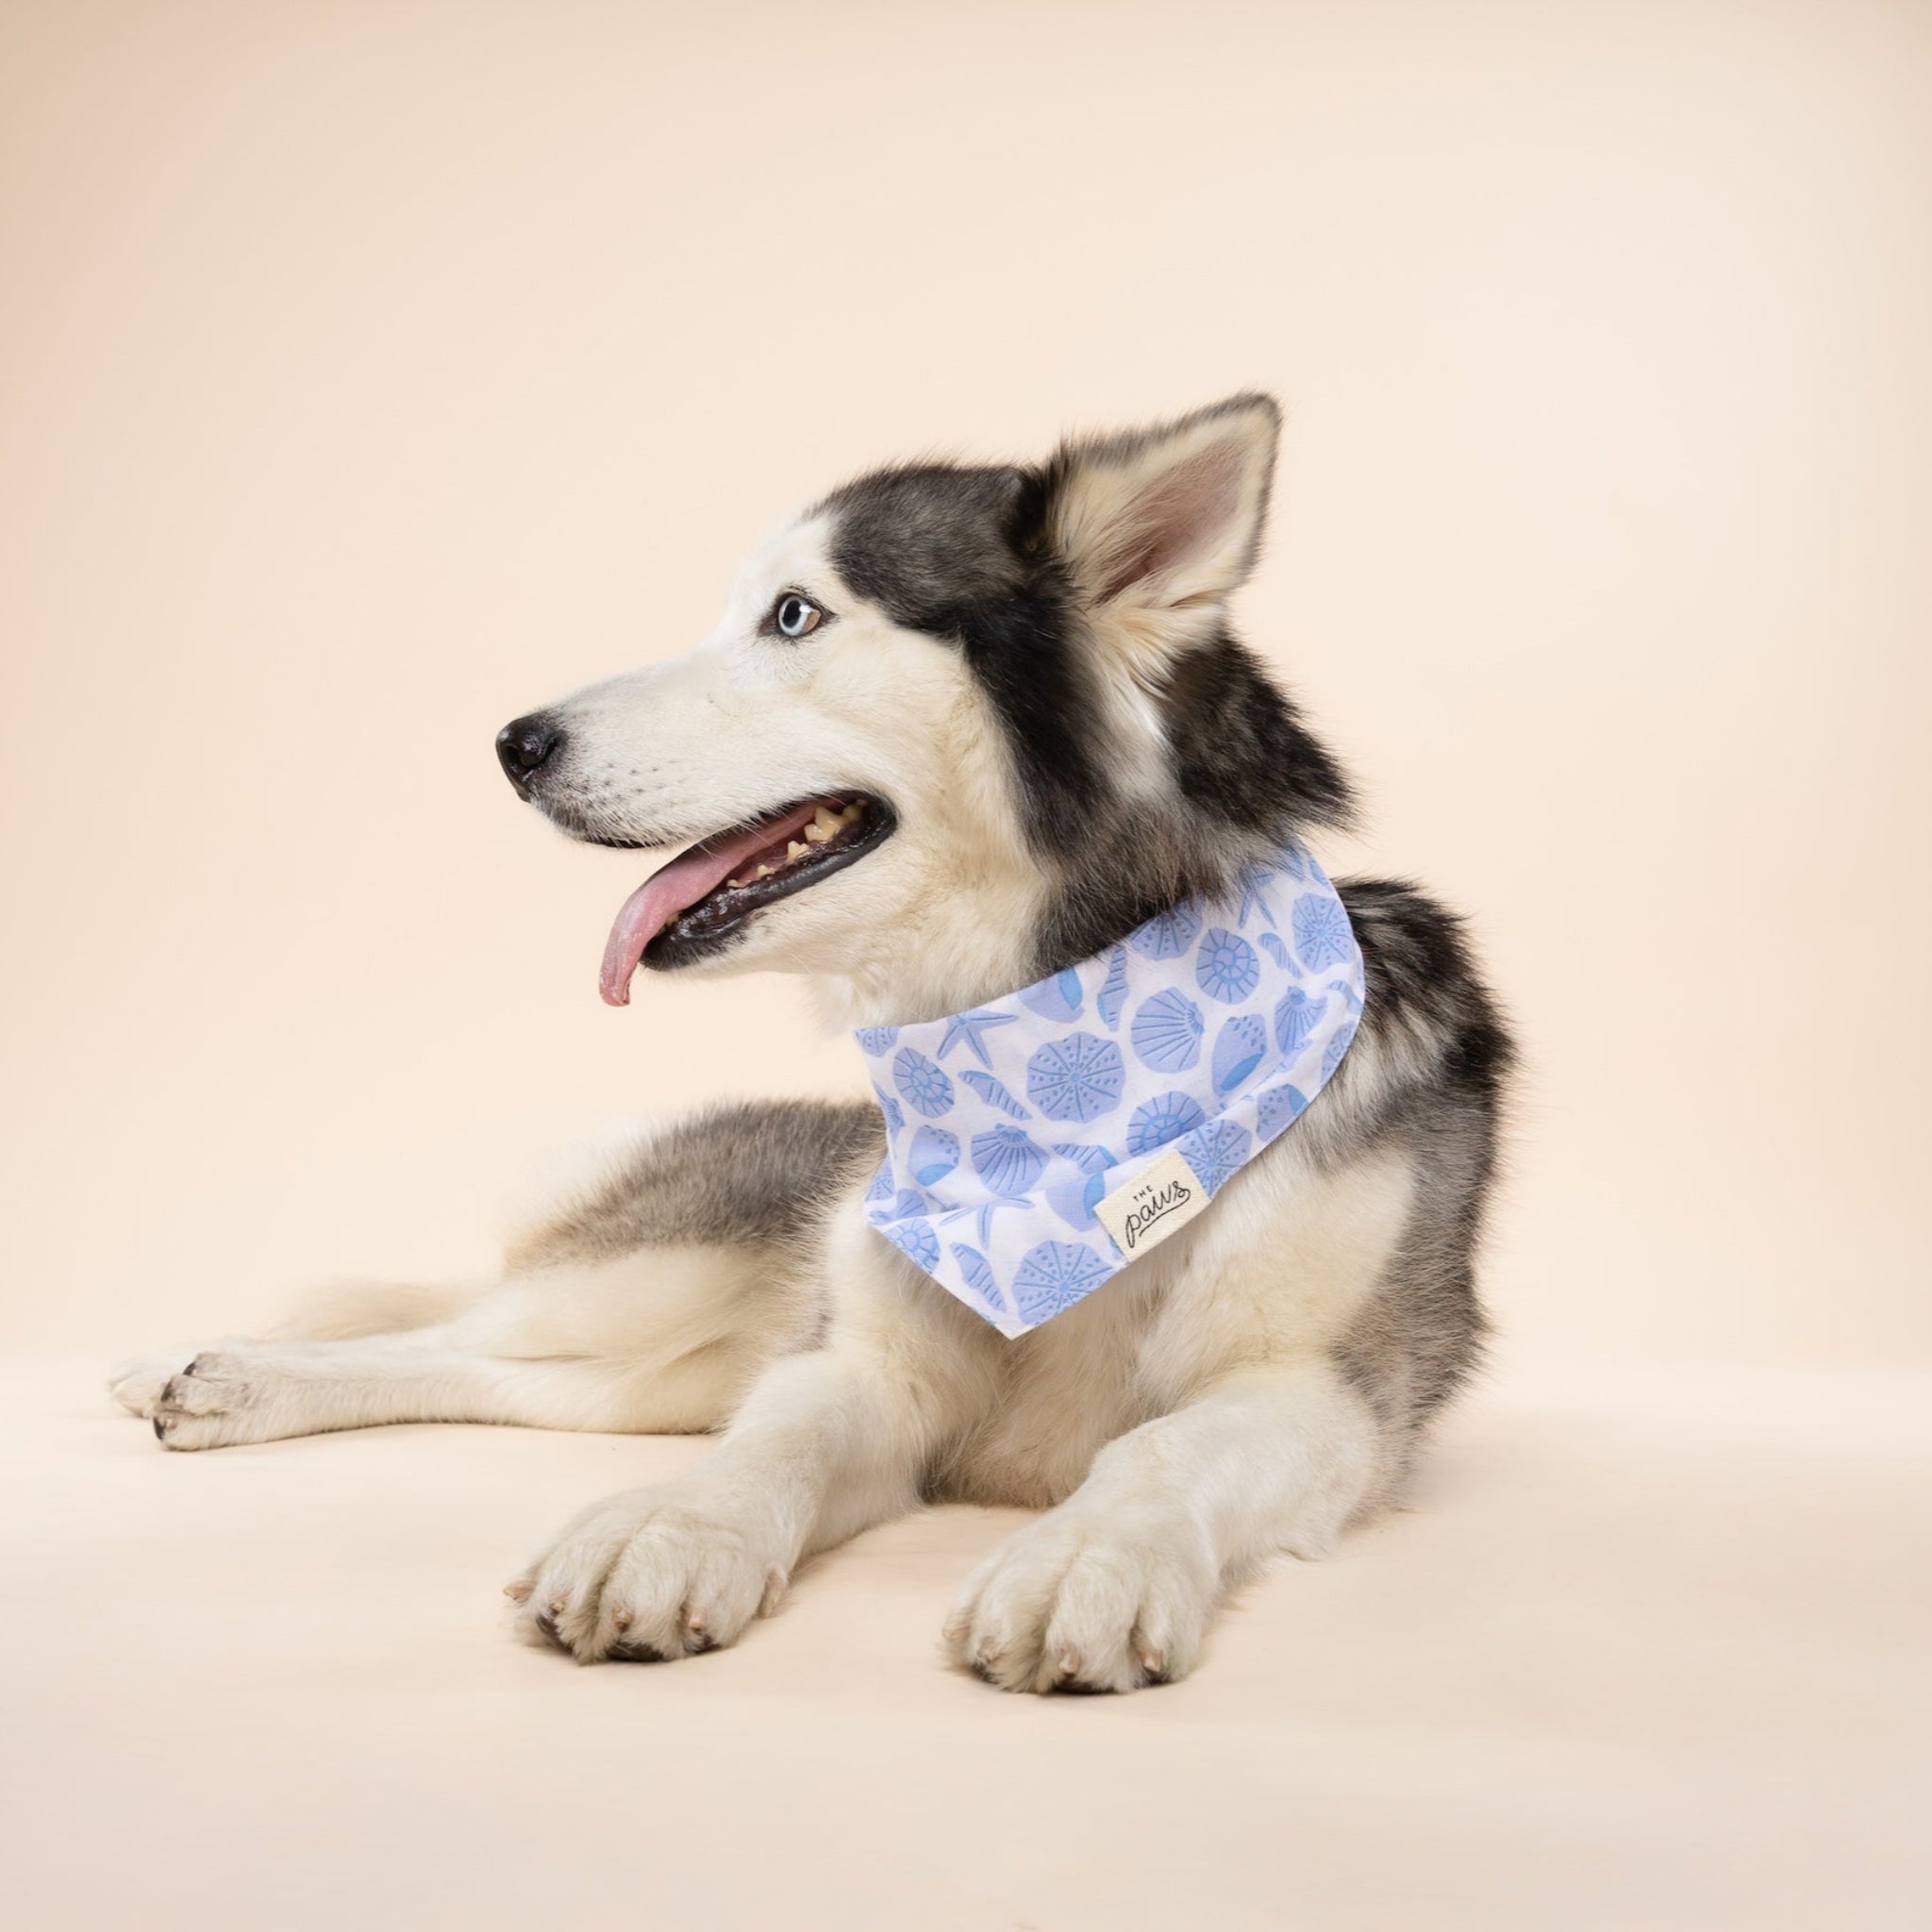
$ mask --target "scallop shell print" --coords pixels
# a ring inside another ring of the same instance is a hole
[[[1171,1091],[1157,1096],[1137,1108],[1128,1124],[1126,1141],[1128,1154],[1137,1156],[1155,1152],[1205,1123],[1206,1116],[1197,1103],[1184,1092]]]
[[[1047,1164],[1048,1157],[1020,1127],[996,1126],[971,1139],[970,1149],[974,1170],[993,1193],[1015,1198],[1025,1195]]]
[[[1130,1041],[1135,1054],[1143,1063],[1164,1073],[1178,1073],[1193,1067],[1199,1059],[1205,1026],[1198,1005],[1176,989],[1169,988],[1152,996],[1138,1008],[1130,1027]]]
[[[1267,1027],[1257,1013],[1236,1014],[1224,1024],[1217,1039],[1211,1063],[1212,1076],[1217,1092],[1227,1094],[1252,1074],[1268,1050]]]
[[[1183,904],[1148,921],[1129,935],[1128,943],[1144,956],[1158,960],[1178,958],[1187,951],[1202,925],[1201,915],[1188,905]]]
[[[959,1076],[980,1099],[1010,1118],[1020,1120],[1032,1118],[1031,1110],[1016,1098],[995,1075],[972,1070],[964,1070]]]
[[[1326,997],[1311,997],[1299,988],[1291,990],[1277,1005],[1274,1016],[1277,1039],[1282,1055],[1291,1059],[1299,1054],[1326,1010]]]
[[[1109,1041],[1087,1032],[1076,1032],[1039,1048],[1027,1061],[1026,1088],[1028,1099],[1049,1119],[1088,1123],[1111,1109],[1120,1100],[1125,1078],[1120,1049]]]
[[[891,1198],[894,1189],[890,1160],[881,1163],[864,1197],[868,1204],[883,1204]]]
[[[1252,1154],[1253,1138],[1245,1128],[1223,1119],[1207,1124],[1182,1137],[1176,1149],[1202,1182],[1211,1198],[1240,1170]]]
[[[1307,1096],[1292,1084],[1284,1084],[1263,1091],[1257,1098],[1257,1125],[1263,1141],[1271,1141],[1304,1112],[1308,1105]]]
[[[1254,947],[1235,933],[1219,927],[1209,930],[1201,941],[1196,961],[1196,981],[1204,991],[1213,998],[1230,1006],[1246,998],[1254,990],[1259,979],[1259,964]]]
[[[944,1114],[953,1106],[953,1086],[950,1077],[935,1062],[913,1047],[900,1049],[892,1063],[895,1083],[907,1102],[921,1115],[930,1118]]]
[[[1066,1022],[1077,1017],[1083,1002],[1084,992],[1077,972],[1067,969],[1022,991],[1018,996],[1021,1003],[1034,1012],[1050,1021]]]
[[[1342,962],[1350,956],[1352,940],[1348,920],[1338,900],[1322,893],[1305,893],[1295,900],[1291,917],[1294,942],[1303,963],[1313,971]]]
[[[914,1134],[910,1141],[909,1158],[912,1175],[921,1187],[930,1187],[954,1171],[959,1161],[959,1143],[957,1136],[941,1128],[924,1124]]]
[[[1015,1272],[1012,1285],[1020,1314],[1030,1324],[1037,1324],[1073,1305],[1107,1278],[1112,1271],[1108,1262],[1089,1247],[1076,1243],[1048,1241],[1027,1251]]]
[[[939,1243],[936,1236],[924,1221],[915,1220],[887,1225],[880,1231],[923,1271],[929,1273],[939,1260]]]

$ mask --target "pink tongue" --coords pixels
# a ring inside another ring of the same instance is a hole
[[[600,974],[600,991],[605,1002],[614,1007],[628,1005],[630,981],[650,941],[681,912],[698,902],[759,853],[785,841],[811,822],[821,801],[814,799],[743,832],[704,841],[658,871],[626,900],[616,917],[606,946]]]

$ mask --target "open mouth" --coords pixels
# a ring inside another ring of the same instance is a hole
[[[601,997],[612,1007],[628,1004],[630,980],[641,962],[665,967],[687,963],[734,936],[765,907],[813,886],[874,849],[895,829],[896,816],[883,801],[854,792],[811,797],[765,814],[750,824],[716,834],[694,844],[649,877],[619,910],[607,944],[600,975]]]

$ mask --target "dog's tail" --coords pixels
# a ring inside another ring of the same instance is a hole
[[[486,1291],[487,1284],[426,1286],[423,1285],[354,1282],[334,1284],[308,1291],[270,1332],[273,1339],[313,1341],[341,1341],[425,1327],[451,1319]]]

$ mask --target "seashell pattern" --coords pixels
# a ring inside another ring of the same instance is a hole
[[[1245,1164],[1253,1149],[1253,1137],[1247,1128],[1224,1119],[1211,1122],[1181,1137],[1176,1148],[1212,1196]]]
[[[1011,994],[936,1021],[861,1029],[857,1036],[888,1132],[888,1158],[865,1185],[864,1216],[937,1283],[1009,1336],[1022,1333],[1089,1293],[1128,1263],[1109,1233],[1108,1203],[1170,1156],[1186,1159],[1211,1197],[1307,1109],[1345,1056],[1362,1008],[1362,965],[1346,912],[1318,865],[1290,846],[1237,880],[1224,898],[1174,907],[1095,956]]]
[[[930,1118],[944,1114],[953,1105],[953,1082],[941,1067],[915,1048],[908,1046],[899,1050],[892,1062],[895,1084],[906,1102],[921,1114]]]
[[[966,1286],[988,1307],[1002,1312],[1004,1306],[993,1273],[984,1255],[971,1246],[963,1243],[953,1243],[950,1248]]]
[[[1048,1240],[1026,1252],[1016,1268],[1013,1279],[1014,1295],[1021,1314],[1033,1325],[1071,1306],[1113,1272],[1100,1256],[1087,1245]]]
[[[1183,904],[1148,921],[1129,935],[1128,944],[1148,958],[1158,960],[1177,958],[1187,952],[1202,926],[1202,915],[1190,905]]]
[[[1048,1157],[1022,1128],[998,1124],[972,1139],[971,1153],[974,1171],[994,1194],[1012,1199],[1025,1194],[1047,1166]]]
[[[919,1127],[910,1138],[909,1163],[913,1179],[923,1188],[928,1188],[941,1180],[959,1164],[959,1141],[955,1134],[928,1124]]]
[[[1211,1073],[1216,1093],[1226,1095],[1255,1073],[1268,1051],[1268,1029],[1259,1013],[1237,1013],[1224,1024],[1217,1038],[1211,1064]]]
[[[1263,1141],[1271,1141],[1306,1110],[1308,1099],[1292,1083],[1284,1083],[1262,1091],[1256,1099],[1257,1128]]]
[[[1105,1025],[1110,1030],[1116,1029],[1127,996],[1128,987],[1127,951],[1124,944],[1111,947],[1107,956],[1108,967],[1107,974],[1096,998],[1096,1008]]]
[[[1253,992],[1259,979],[1259,962],[1253,946],[1238,935],[1224,928],[1212,928],[1203,937],[1196,957],[1196,979],[1203,991],[1224,1004],[1237,1004]]]
[[[1276,1036],[1281,1054],[1291,1058],[1300,1053],[1319,1024],[1327,1008],[1325,996],[1310,996],[1299,988],[1292,988],[1278,1004],[1274,1016]]]
[[[1045,1019],[1064,1024],[1077,1017],[1081,1009],[1084,994],[1078,973],[1069,968],[1024,991],[1018,996],[1022,1005]]]
[[[1049,1119],[1088,1122],[1109,1110],[1122,1094],[1124,1074],[1120,1050],[1109,1041],[1088,1032],[1074,1032],[1040,1048],[1026,1062],[1026,1097]]]
[[[1310,970],[1318,971],[1346,959],[1354,949],[1354,941],[1345,911],[1333,894],[1309,892],[1297,897],[1292,908],[1291,924],[1294,943],[1302,963]]]
[[[1126,1143],[1128,1154],[1139,1156],[1156,1152],[1204,1123],[1206,1116],[1201,1107],[1187,1093],[1175,1091],[1158,1095],[1136,1109],[1127,1125]]]
[[[937,1237],[927,1223],[921,1218],[885,1223],[880,1231],[924,1272],[930,1273],[939,1260],[939,1244]]]
[[[1167,988],[1141,1004],[1128,1029],[1133,1051],[1141,1063],[1164,1073],[1179,1073],[1192,1067],[1199,1059],[1205,1025],[1198,1004],[1176,988]]]
[[[998,1078],[991,1074],[969,1069],[962,1072],[960,1077],[983,1101],[1009,1118],[1022,1120],[1033,1118],[1031,1109],[1016,1098]]]
[[[1096,1144],[1071,1142],[1057,1142],[1052,1144],[1054,1153],[1073,1162],[1083,1174],[1091,1175],[1104,1174],[1117,1164],[1115,1156],[1106,1148]]]

